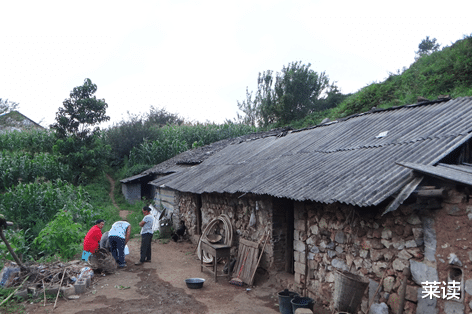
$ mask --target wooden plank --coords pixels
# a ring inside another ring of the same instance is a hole
[[[242,261],[245,255],[247,246],[246,248],[242,243],[239,244],[237,260],[235,264],[235,266],[233,270],[233,277],[237,277],[242,263]]]
[[[241,238],[238,249],[238,254],[237,261],[233,270],[233,278],[237,278],[242,265],[244,264],[244,266],[239,277],[244,283],[250,285],[252,280],[252,275],[254,270],[257,266],[257,262],[259,257],[259,244],[251,241],[247,240]]]
[[[256,248],[257,250],[258,246],[258,243],[254,242],[241,238],[239,239],[240,245],[242,244],[248,247]]]
[[[430,190],[419,190],[415,191],[418,196],[421,197],[442,197],[446,196],[445,191],[444,189],[432,189]]]
[[[249,285],[249,282],[251,278],[252,272],[256,259],[257,255],[257,251],[256,249],[252,249],[252,253],[251,254],[250,259],[248,262],[248,267],[247,267],[244,279],[244,282]]]
[[[245,283],[248,281],[249,277],[250,270],[255,249],[250,247],[248,247],[248,249],[249,253],[245,262],[244,265],[242,278],[241,278]]]

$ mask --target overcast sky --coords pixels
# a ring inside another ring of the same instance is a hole
[[[56,112],[73,88],[83,84],[85,78],[89,78],[98,86],[97,97],[105,99],[109,106],[107,112],[113,123],[127,118],[127,111],[136,114],[149,111],[150,106],[159,107],[193,121],[213,121],[219,123],[236,116],[237,102],[245,99],[246,86],[255,91],[258,73],[267,70],[279,71],[290,62],[301,61],[317,72],[325,71],[331,81],[336,81],[343,93],[355,92],[370,83],[384,80],[389,74],[413,63],[418,44],[427,36],[437,39],[442,46],[446,46],[472,33],[472,1],[329,1],[279,1],[275,0],[225,1],[137,1],[127,2],[102,1],[2,1],[0,5],[0,97],[19,103],[19,111],[45,127],[54,122]]]

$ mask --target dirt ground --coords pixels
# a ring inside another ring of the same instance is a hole
[[[175,314],[184,313],[216,313],[220,314],[241,313],[248,313],[271,314],[279,313],[277,292],[284,290],[264,274],[257,274],[254,287],[248,292],[246,286],[242,287],[231,285],[226,277],[219,277],[218,282],[214,282],[213,275],[208,271],[200,272],[200,262],[195,253],[195,246],[189,242],[169,242],[164,244],[157,240],[152,243],[152,262],[137,266],[133,264],[139,260],[140,239],[136,238],[129,241],[130,255],[126,256],[127,268],[118,270],[115,274],[103,276],[96,274],[93,279],[92,286],[76,300],[67,300],[60,297],[54,312],[63,314],[82,313],[171,313]],[[43,303],[27,304],[25,313],[53,313],[54,300],[50,300],[44,308]],[[188,289],[184,280],[192,277],[205,278],[205,282],[202,289]]]

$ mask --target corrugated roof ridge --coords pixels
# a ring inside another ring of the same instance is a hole
[[[467,97],[462,97],[454,99],[440,99],[422,102],[414,104],[408,104],[399,106],[395,106],[387,108],[383,108],[372,110],[365,112],[353,114],[347,117],[339,118],[334,121],[329,122],[308,127],[294,130],[291,131],[291,133],[295,133],[304,131],[309,130],[320,127],[327,126],[337,123],[346,121],[353,118],[366,115],[390,111],[397,110],[405,108],[411,108],[430,105],[439,103],[444,102],[460,100],[471,99],[472,96],[465,96]]]
[[[445,138],[450,137],[457,137],[457,135],[451,134],[445,134],[447,135],[435,136],[430,136],[407,140],[405,141],[385,143],[373,145],[361,145],[361,146],[341,148],[329,150],[324,150],[302,151],[297,152],[292,155],[308,154],[317,153],[328,154],[343,151],[352,151],[362,149],[373,149],[381,147],[387,147],[397,145],[403,145],[408,144],[415,143],[428,140]],[[469,134],[472,130],[468,132]]]

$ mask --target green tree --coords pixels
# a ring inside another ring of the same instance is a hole
[[[0,98],[0,114],[7,113],[14,110],[18,107],[18,103],[12,102],[7,99],[4,99]]]
[[[256,99],[253,99],[253,97],[252,92],[249,92],[247,87],[246,90],[246,100],[245,100],[241,102],[237,102],[238,107],[245,115],[243,116],[238,113],[237,114],[237,118],[238,122],[255,127],[258,119],[260,115],[259,109],[257,105]]]
[[[324,72],[318,73],[310,69],[311,64],[305,65],[300,62],[289,63],[287,67],[283,67],[282,72],[277,73],[274,89],[276,97],[276,102],[275,115],[279,124],[284,125],[292,121],[301,119],[316,109],[317,102],[323,92],[329,85],[329,80]]]
[[[424,55],[429,55],[433,52],[435,52],[439,50],[440,46],[441,45],[437,43],[437,39],[436,38],[430,39],[428,35],[426,38],[422,40],[420,44],[418,46],[419,50],[415,53],[420,57]]]
[[[260,112],[259,117],[259,126],[267,126],[276,122],[277,117],[276,114],[276,101],[277,101],[275,92],[273,89],[273,82],[274,80],[273,71],[270,70],[259,73],[258,80],[258,89],[256,97]]]
[[[176,114],[169,113],[163,108],[157,108],[151,105],[149,113],[143,115],[143,121],[145,126],[150,127],[154,126],[161,127],[170,124],[175,124],[180,125],[185,121]]]
[[[180,125],[185,121],[176,114],[169,113],[165,109],[161,109],[151,106],[149,112],[144,114],[136,115],[128,113],[128,120],[123,120],[109,128],[104,133],[105,144],[106,143],[111,146],[113,157],[112,165],[122,165],[125,157],[129,156],[130,151],[135,147],[141,144],[146,140],[153,141],[158,139],[159,129],[167,125]]]
[[[94,126],[110,119],[106,114],[106,110],[108,106],[104,99],[98,99],[93,94],[97,91],[97,86],[88,78],[84,80],[84,85],[76,87],[70,92],[70,98],[64,100],[63,107],[59,108],[56,114],[56,123],[49,126],[56,131],[56,136],[58,139],[53,147],[53,152],[61,155],[63,163],[69,164],[74,173],[74,184],[84,183],[89,178],[99,174],[101,169],[109,159],[110,147],[103,144],[99,127],[91,128]]]
[[[105,121],[109,121],[110,117],[106,115],[106,110],[108,106],[104,99],[98,99],[93,95],[97,90],[97,85],[93,84],[91,80],[87,78],[82,86],[75,87],[70,94],[70,98],[64,100],[63,107],[59,108],[56,114],[56,122],[49,127],[55,129],[58,137],[64,139],[70,136],[73,136],[81,140],[86,139],[100,130],[97,126],[92,131],[91,127]]]
[[[326,91],[326,97],[324,98],[319,99],[316,105],[315,111],[321,111],[335,107],[341,103],[348,97],[352,94],[342,94],[338,87],[337,87],[334,83],[328,87]]]
[[[254,126],[256,122],[260,126],[268,126],[274,124],[279,126],[286,125],[294,121],[302,119],[307,115],[316,111],[321,111],[335,106],[343,100],[346,96],[341,94],[334,82],[330,84],[328,76],[324,72],[318,73],[310,68],[311,64],[306,65],[299,62],[293,62],[288,65],[283,67],[282,71],[275,74],[270,70],[259,73],[257,91],[253,100],[252,92],[246,91],[246,100],[242,102],[238,102],[238,107],[246,116],[238,115],[238,120],[243,123]]]

